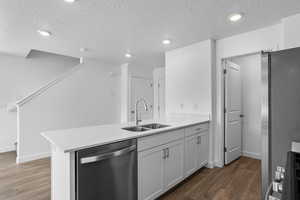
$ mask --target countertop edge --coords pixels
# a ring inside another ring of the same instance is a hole
[[[108,144],[113,143],[120,142],[126,140],[145,137],[161,133],[175,130],[199,124],[207,123],[211,123],[210,122],[209,118],[208,120],[196,122],[192,122],[187,124],[170,127],[165,128],[156,130],[151,132],[147,134],[147,133],[140,135],[135,135],[129,136],[125,138],[116,139],[116,140],[99,143],[93,145],[89,145],[72,149],[62,150],[65,153],[70,153],[84,149],[90,148],[94,147]],[[51,144],[55,145],[52,140],[45,135],[46,134],[41,133]],[[130,132],[129,130],[128,132]]]

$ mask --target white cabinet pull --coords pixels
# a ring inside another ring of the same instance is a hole
[[[165,148],[167,149],[163,149],[163,159],[165,159],[169,157],[169,148]]]
[[[167,159],[166,158],[167,153],[166,155],[166,149],[163,149],[163,159]]]
[[[201,144],[201,136],[198,136],[197,139],[197,144]]]
[[[167,153],[167,158],[169,158],[169,148],[166,149]]]

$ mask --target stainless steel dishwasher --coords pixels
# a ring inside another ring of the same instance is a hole
[[[119,142],[77,151],[76,154],[76,200],[137,200],[137,160],[136,139]]]

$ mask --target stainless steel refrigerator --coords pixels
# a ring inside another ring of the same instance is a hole
[[[300,141],[300,48],[298,48],[266,53],[262,53],[262,84],[263,82],[262,123],[262,191],[264,195],[273,178],[277,166],[285,167],[287,159],[287,152],[291,150],[291,145],[292,141]]]

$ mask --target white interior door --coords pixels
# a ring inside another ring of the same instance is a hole
[[[241,156],[242,136],[241,117],[240,119],[242,106],[241,105],[241,79],[240,66],[236,64],[226,60],[225,67],[226,71],[225,76],[225,164],[228,164],[234,160],[235,160]]]
[[[143,98],[147,101],[149,110],[147,111],[146,112],[142,104],[139,105],[139,109],[140,113],[139,114],[139,118],[143,120],[148,119],[152,119],[153,117],[153,103],[154,99],[153,94],[153,86],[152,79],[148,79],[140,77],[132,77],[131,80],[131,97],[130,116],[130,120],[133,121],[135,120],[135,104],[138,99]]]

